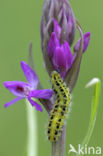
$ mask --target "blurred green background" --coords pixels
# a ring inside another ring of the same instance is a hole
[[[45,88],[50,87],[48,76],[46,72],[43,64],[43,60],[40,45],[40,20],[41,18],[43,1],[38,0],[11,0],[3,1],[1,0],[0,3],[0,156],[25,156],[26,150],[27,125],[26,122],[26,106],[23,100],[17,103],[11,107],[4,109],[4,104],[15,97],[7,91],[3,86],[2,82],[4,81],[19,80],[24,81],[25,79],[20,67],[20,61],[23,60],[27,62],[28,50],[29,44],[31,40],[33,43],[33,48],[35,65],[35,69],[39,77]],[[67,127],[66,150],[66,156],[68,155],[69,145],[70,144],[74,145],[75,147],[82,142],[87,130],[90,116],[91,104],[91,100],[93,93],[93,89],[84,89],[85,84],[89,81],[94,77],[99,77],[103,81],[103,36],[103,1],[101,0],[98,1],[94,0],[75,0],[70,1],[76,17],[82,25],[84,32],[89,31],[91,32],[91,39],[89,47],[87,51],[84,55],[82,61],[80,73],[78,81],[76,87],[73,92],[72,99],[72,107],[71,111],[70,116],[67,122]],[[38,156],[49,156],[51,150],[50,144],[46,136],[46,126],[48,119],[47,114],[44,109],[43,113],[37,112],[38,124]],[[100,100],[99,105],[96,123],[91,139],[88,146],[101,146],[103,151],[103,104],[102,91]]]

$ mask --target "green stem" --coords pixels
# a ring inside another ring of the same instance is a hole
[[[58,146],[59,148],[58,143],[59,142],[53,142],[52,145],[52,151],[51,156],[58,156],[59,150]]]
[[[65,142],[66,130],[66,126],[64,124],[63,130],[60,137],[59,138],[59,156],[65,156]]]
[[[52,152],[51,156],[65,156],[65,136],[66,132],[65,134],[66,130],[66,128],[64,125],[63,130],[60,136],[61,137],[59,137],[57,142],[52,143]]]
[[[28,134],[27,141],[27,156],[37,156],[37,143],[38,145],[37,139],[38,141],[37,136],[37,121],[36,114],[36,110],[34,109],[33,108],[27,100],[26,99],[27,114],[27,124],[28,132],[27,136]]]

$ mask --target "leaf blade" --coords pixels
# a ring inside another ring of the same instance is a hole
[[[93,131],[95,124],[97,113],[99,101],[100,93],[101,86],[101,82],[99,78],[94,78],[86,85],[86,89],[87,88],[94,86],[94,92],[92,100],[91,115],[89,125],[86,136],[85,137],[81,145],[81,147],[83,147],[88,144],[90,139],[93,132]],[[77,156],[80,154],[75,155]]]

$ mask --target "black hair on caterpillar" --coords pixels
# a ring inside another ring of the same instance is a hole
[[[57,141],[60,134],[62,130],[63,124],[64,126],[64,121],[65,121],[69,106],[70,102],[70,93],[69,89],[66,85],[65,82],[63,82],[62,78],[61,78],[59,73],[55,71],[53,71],[51,77],[52,88],[56,96],[56,99],[53,109],[51,110],[49,119],[47,131],[48,139],[52,142],[53,142]]]

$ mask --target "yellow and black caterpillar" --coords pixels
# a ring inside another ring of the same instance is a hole
[[[48,124],[47,132],[48,138],[51,142],[54,142],[58,140],[58,136],[59,136],[62,130],[63,124],[64,126],[64,121],[65,121],[69,106],[70,102],[70,93],[69,89],[63,81],[62,78],[61,78],[59,73],[55,71],[53,71],[52,74],[51,78],[52,88],[56,96],[56,99],[55,104],[51,112],[50,111],[50,116]]]

